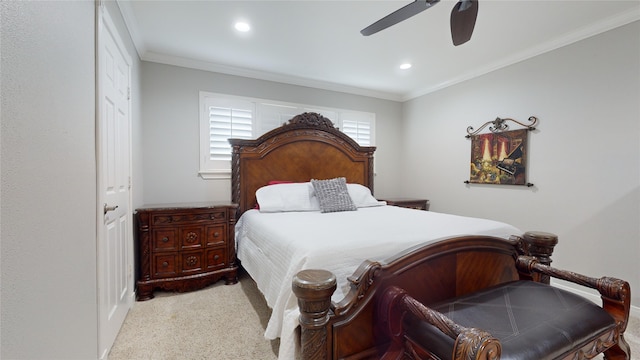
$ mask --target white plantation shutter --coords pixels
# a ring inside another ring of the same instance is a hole
[[[246,99],[205,92],[200,92],[200,175],[204,178],[210,179],[221,178],[228,178],[231,168],[231,147],[228,141],[229,138],[239,138],[250,139],[254,138],[255,116],[255,102]]]
[[[341,130],[357,142],[361,146],[370,146],[374,145],[374,125],[375,115],[371,113],[357,112],[341,112],[340,115],[342,125]]]
[[[368,122],[345,120],[344,119],[342,131],[356,141],[359,145],[364,146],[369,146],[371,143],[371,124]]]
[[[253,136],[252,128],[253,124],[253,113],[251,109],[239,109],[211,106],[209,108],[209,159],[216,161],[231,161],[231,147],[228,141],[229,138],[236,138],[251,139]]]

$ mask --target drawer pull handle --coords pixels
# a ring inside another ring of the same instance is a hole
[[[210,214],[209,217],[212,221],[213,220],[215,219],[215,215],[214,214]]]
[[[166,261],[162,263],[163,268],[164,267],[167,267],[169,265],[168,262],[167,263]]]
[[[214,237],[219,237],[219,232],[215,232],[214,235]]]
[[[162,237],[162,242],[167,243],[169,241],[168,237],[164,237],[163,239]]]
[[[215,255],[214,258],[214,260],[217,260],[221,257],[219,255]]]

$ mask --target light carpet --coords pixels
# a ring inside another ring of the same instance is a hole
[[[109,355],[109,360],[139,360],[143,359],[172,360],[184,359],[193,360],[234,360],[255,359],[266,360],[277,359],[278,340],[271,341],[264,338],[263,334],[270,315],[270,311],[262,295],[257,288],[255,283],[244,271],[240,271],[238,285],[225,285],[222,281],[200,290],[186,293],[177,293],[157,291],[154,299],[142,302],[136,302],[130,311],[118,335]],[[624,336],[632,348],[632,359],[640,359],[640,319],[632,317]],[[602,354],[595,359],[603,359]]]
[[[253,280],[243,270],[239,274],[239,284],[227,285],[222,281],[200,290],[184,293],[178,293],[158,291],[154,292],[155,298],[147,301],[135,302],[124,323],[109,354],[109,360],[168,359],[208,360],[219,359],[229,360],[242,359],[277,359],[278,340],[271,341],[264,338],[264,332],[271,312]]]

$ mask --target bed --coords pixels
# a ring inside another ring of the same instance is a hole
[[[237,256],[242,266],[255,281],[273,311],[265,333],[268,339],[280,338],[279,359],[291,359],[300,345],[300,335],[296,330],[300,313],[297,300],[292,290],[291,280],[303,269],[328,269],[337,279],[336,291],[330,296],[334,304],[347,304],[355,281],[352,276],[365,259],[379,261],[410,248],[453,236],[482,235],[503,239],[522,234],[521,230],[501,222],[396,207],[377,202],[373,195],[373,159],[374,147],[361,147],[350,138],[335,128],[330,120],[316,113],[305,113],[292,118],[288,123],[254,140],[229,139],[232,146],[232,201],[239,204],[239,219],[236,225]],[[294,188],[309,186],[312,179],[333,180],[343,178],[349,189],[361,194],[363,204],[357,204],[357,211],[322,212],[318,211],[291,211],[284,204],[278,212],[278,206],[266,212],[264,208],[256,209],[258,190],[270,187]],[[301,346],[308,347],[311,343],[307,340]],[[342,358],[347,354],[336,354]]]

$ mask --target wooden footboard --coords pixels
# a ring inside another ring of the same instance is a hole
[[[523,278],[538,277],[534,280],[549,283],[549,276],[542,273],[522,274],[517,270],[516,261],[520,255],[534,256],[541,264],[549,265],[557,239],[555,235],[542,232],[528,232],[521,236],[512,236],[509,240],[486,236],[467,236],[452,238],[409,249],[383,262],[365,261],[349,279],[351,289],[342,301],[335,303],[330,300],[336,286],[336,279],[330,272],[321,270],[303,270],[293,279],[293,290],[298,299],[300,311],[300,350],[302,360],[319,359],[360,359],[377,358],[385,352],[390,342],[376,316],[376,294],[393,285],[403,288],[424,305],[474,292],[488,287]]]

